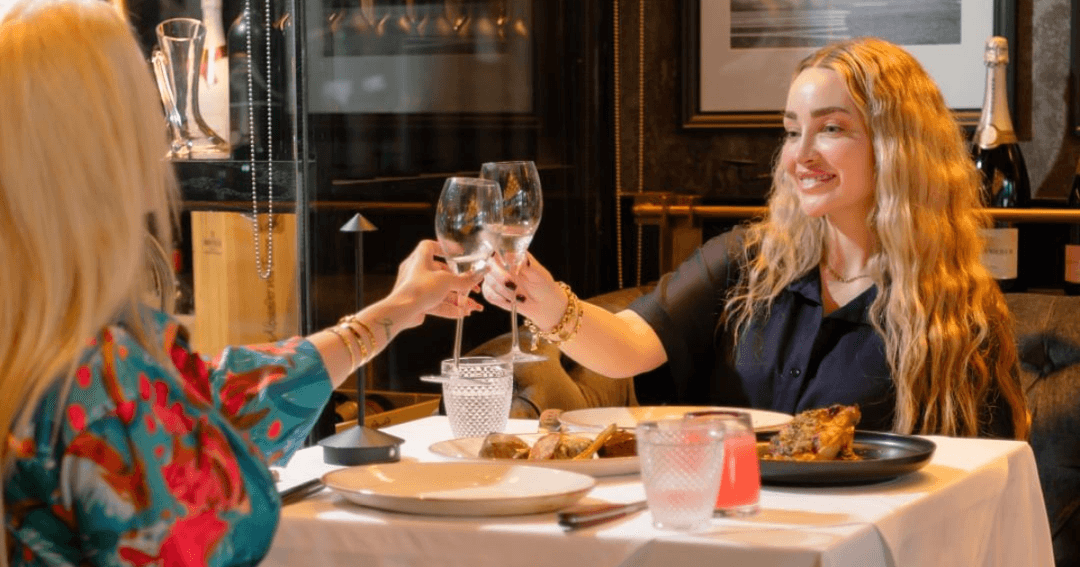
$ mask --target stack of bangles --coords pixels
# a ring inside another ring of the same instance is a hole
[[[559,322],[549,331],[545,332],[540,330],[532,320],[526,318],[526,324],[532,336],[531,341],[532,351],[538,347],[538,339],[542,338],[552,344],[556,345],[567,342],[573,339],[579,331],[583,315],[582,304],[567,284],[563,282],[558,282],[567,298],[567,304],[564,312]]]
[[[369,359],[369,355],[375,352],[376,339],[369,327],[354,314],[342,318],[337,325],[328,329],[341,339],[349,353],[351,368],[355,370]],[[359,360],[354,353],[354,344],[360,352]]]

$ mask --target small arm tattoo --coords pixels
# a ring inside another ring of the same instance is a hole
[[[384,318],[378,322],[384,329],[386,337],[388,343],[391,339],[391,328],[394,322],[389,318]]]

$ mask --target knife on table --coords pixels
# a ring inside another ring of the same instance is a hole
[[[647,501],[643,500],[624,504],[607,503],[574,506],[558,513],[559,525],[570,530],[594,526],[625,517],[647,508]]]
[[[284,490],[280,492],[280,496],[283,506],[297,502],[310,495],[322,490],[325,486],[320,478],[315,478]]]

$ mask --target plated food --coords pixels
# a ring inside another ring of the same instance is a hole
[[[488,458],[539,460],[578,460],[615,457],[636,456],[636,441],[634,433],[616,429],[615,425],[611,424],[594,437],[590,438],[582,435],[560,432],[547,433],[538,439],[531,445],[517,435],[493,433],[485,437],[481,445],[478,456]]]
[[[833,486],[863,484],[885,481],[916,471],[928,463],[936,447],[932,441],[914,436],[863,431],[858,431],[856,427],[861,416],[857,406],[836,405],[802,412],[775,434],[758,433],[758,450],[762,482],[766,484],[800,486]]]
[[[472,461],[514,463],[567,470],[596,477],[639,473],[640,461],[636,454],[636,440],[632,432],[624,431],[612,427],[606,435],[590,432],[558,432],[514,435],[498,433],[480,437],[454,439],[433,444],[428,448],[434,453],[448,457]]]
[[[792,421],[782,426],[779,432],[771,437],[767,450],[760,452],[761,458],[775,460],[814,461],[833,460],[857,460],[861,457],[853,451],[855,427],[861,418],[861,413],[857,405],[845,406],[838,403],[828,407],[804,411],[796,415]]]
[[[807,461],[760,459],[760,471],[763,484],[791,486],[840,486],[865,484],[887,481],[917,471],[929,463],[936,448],[932,441],[918,436],[856,430],[851,450],[861,458],[857,460],[825,460]],[[767,434],[759,434],[759,454],[767,449],[769,439]]]

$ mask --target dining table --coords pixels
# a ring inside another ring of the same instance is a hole
[[[763,485],[758,513],[744,518],[712,517],[707,527],[689,533],[654,528],[648,509],[593,527],[570,530],[559,526],[555,512],[505,516],[448,516],[395,512],[360,506],[328,487],[284,507],[264,565],[297,567],[398,566],[508,567],[627,566],[674,567],[696,565],[911,567],[918,566],[1053,566],[1053,553],[1048,519],[1031,446],[1023,441],[925,436],[937,446],[929,462],[919,470],[887,481],[868,484],[812,487]],[[382,429],[405,441],[400,447],[401,462],[460,461],[429,450],[433,444],[453,438],[446,416],[431,416]],[[646,498],[639,473],[600,477],[579,503],[630,503]],[[342,467],[324,463],[321,446],[301,448],[278,473],[281,491]],[[537,432],[536,420],[510,419],[505,432],[521,434]]]

